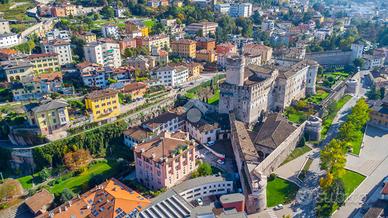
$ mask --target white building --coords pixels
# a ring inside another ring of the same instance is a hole
[[[211,141],[216,141],[217,139],[218,132],[222,130],[218,123],[214,123],[212,124],[204,120],[201,120],[197,122],[193,122],[187,121],[186,124],[186,129],[188,133],[189,131],[190,136],[194,138],[197,141],[202,144],[205,144]]]
[[[72,63],[72,52],[70,42],[68,41],[63,40],[59,39],[53,39],[55,40],[47,41],[42,41],[42,49],[44,53],[56,53],[59,55],[58,58],[59,64],[62,65],[68,64]]]
[[[224,4],[217,4],[214,6],[215,12],[217,12],[221,14],[229,14],[230,10],[230,6],[231,8],[230,4],[226,3],[222,3]]]
[[[9,25],[9,22],[7,20],[1,19],[0,20],[0,34],[4,34],[11,33]]]
[[[68,41],[72,40],[71,39],[69,31],[65,30],[54,29],[51,31],[46,33],[46,37],[48,41],[54,40],[57,39]]]
[[[275,23],[274,20],[264,20],[261,25],[261,30],[264,31],[270,31],[270,32],[274,31],[275,27]]]
[[[252,8],[253,8],[251,3],[235,3],[237,4],[232,4],[230,7],[229,15],[232,17],[250,17],[252,14]]]
[[[114,25],[106,25],[102,27],[102,31],[103,37],[107,38],[111,38],[118,39],[119,37],[120,36],[118,27]]]
[[[18,44],[19,43],[19,39],[18,34],[14,33],[3,33],[5,34],[0,34],[0,48],[9,48],[14,46]]]
[[[179,66],[173,67],[169,66],[165,66],[160,68],[153,72],[153,78],[159,80],[160,85],[176,87],[181,85],[187,81],[189,75],[188,68],[183,66]]]
[[[111,41],[102,41],[98,42],[94,42],[87,44],[84,46],[84,50],[85,60],[89,62],[94,63],[100,64],[104,66],[119,67],[121,66],[121,61],[120,48],[118,43]]]
[[[363,58],[365,59],[365,63],[363,68],[367,70],[371,70],[376,67],[379,68],[384,66],[385,58],[385,56],[381,55],[364,55]]]

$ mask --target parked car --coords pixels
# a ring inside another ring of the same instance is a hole
[[[281,204],[279,204],[275,206],[274,209],[275,210],[280,210],[284,208],[285,207]]]
[[[199,206],[203,206],[203,200],[200,198],[199,198],[196,200]]]
[[[215,143],[215,141],[210,141],[206,144],[208,144],[208,146],[213,146]]]

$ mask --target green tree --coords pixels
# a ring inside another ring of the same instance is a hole
[[[358,100],[356,104],[352,109],[351,114],[348,115],[348,121],[352,122],[356,129],[360,129],[366,124],[369,119],[369,114],[370,110],[368,104],[367,104],[365,99],[361,98],[363,99]]]
[[[64,188],[60,196],[60,202],[63,203],[69,201],[75,197],[75,193],[71,190],[67,188]]]
[[[346,156],[346,152],[347,150],[344,142],[336,139],[333,139],[333,140],[329,142],[321,152],[321,169],[326,170],[327,173],[329,173],[333,174],[334,178],[338,178],[342,176],[345,172]]]
[[[51,175],[51,171],[47,168],[43,168],[38,174],[39,177],[42,182],[43,180],[43,182],[47,180]]]
[[[355,135],[356,129],[353,123],[351,122],[346,122],[342,124],[339,129],[339,138],[347,142],[352,140],[352,139]]]
[[[360,58],[358,58],[354,60],[353,63],[355,67],[359,67],[362,68],[363,67],[365,63],[364,59]]]
[[[192,173],[192,176],[193,178],[198,177],[212,175],[213,172],[210,164],[204,162],[200,164],[195,172]]]
[[[107,19],[115,18],[114,17],[114,9],[110,6],[106,6],[102,8],[100,12],[102,16],[106,18]]]

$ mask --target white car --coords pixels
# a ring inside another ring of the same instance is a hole
[[[196,200],[199,206],[203,206],[203,200],[200,198],[199,198]]]
[[[206,144],[208,144],[208,146],[213,146],[215,143],[215,141],[210,141]]]
[[[223,165],[224,163],[224,161],[220,159],[218,159],[217,162],[218,164]]]
[[[280,210],[284,208],[285,207],[281,204],[279,204],[275,206],[274,209],[275,210]]]

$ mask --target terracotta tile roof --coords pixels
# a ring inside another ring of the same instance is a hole
[[[37,82],[44,80],[47,81],[62,80],[62,73],[60,72],[56,72],[52,73],[49,73],[41,74],[35,77],[34,76],[34,81]]]
[[[111,89],[106,89],[104,90],[97,90],[90,93],[86,96],[87,99],[91,99],[94,100],[100,98],[109,97],[107,96],[111,97],[117,95],[117,92],[115,90]]]
[[[288,122],[281,114],[277,113],[274,113],[269,115],[260,128],[255,138],[254,143],[256,145],[267,147],[273,149],[277,148],[290,134],[294,132],[297,128]]]
[[[28,59],[32,59],[46,57],[55,57],[53,56],[57,57],[58,55],[57,53],[49,52],[49,53],[33,54],[30,55],[26,58]]]
[[[35,214],[45,207],[46,205],[50,205],[53,201],[54,199],[54,195],[47,191],[46,189],[42,189],[41,191],[26,199],[25,202],[25,203],[34,214]]]
[[[195,44],[196,42],[196,41],[189,39],[180,39],[176,41],[174,41],[170,44]]]
[[[136,140],[137,141],[142,141],[154,135],[154,133],[150,131],[148,131],[140,127],[136,126],[137,127],[133,127],[129,128],[123,132],[123,134],[132,138]]]
[[[49,40],[51,41],[44,40],[41,42],[43,45],[47,44],[56,46],[65,45],[70,45],[70,42],[63,40],[59,39],[55,39],[53,40]]]
[[[4,49],[0,49],[0,54],[7,55],[13,55],[19,53],[17,51],[13,49],[3,48]]]
[[[73,217],[82,218],[88,217],[97,218],[113,218],[122,213],[123,218],[127,214],[134,214],[136,218],[137,213],[150,204],[150,201],[131,189],[127,187],[115,178],[112,178],[74,199],[42,215],[38,216],[38,218],[49,218],[51,213],[53,218],[69,218]]]
[[[158,162],[163,160],[163,158],[171,158],[178,153],[176,153],[178,149],[192,148],[195,146],[192,142],[178,138],[174,138],[171,133],[165,132],[158,137],[148,142],[143,143],[136,145],[135,150],[136,153],[141,153],[142,156],[149,159],[153,159],[153,161]]]
[[[129,92],[131,92],[137,90],[144,89],[148,86],[144,83],[140,82],[134,82],[136,83],[131,83],[124,86],[124,93]]]
[[[167,122],[178,117],[179,118],[185,111],[185,110],[181,108],[177,108],[173,111],[169,111],[165,112],[154,118],[149,120],[143,124],[151,128],[156,128],[162,124]]]

